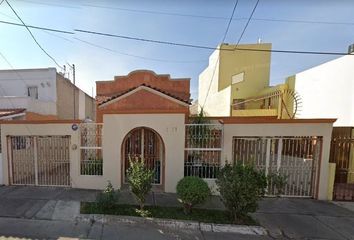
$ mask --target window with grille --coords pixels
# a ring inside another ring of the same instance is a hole
[[[216,176],[220,166],[222,146],[223,128],[222,124],[186,124],[186,136],[185,151],[184,174],[186,176],[196,176],[201,178],[210,179],[216,178]]]

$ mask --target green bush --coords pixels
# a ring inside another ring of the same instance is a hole
[[[100,193],[98,195],[96,199],[98,206],[104,210],[112,208],[115,204],[117,204],[119,197],[119,191],[114,189],[110,181],[108,181],[108,183],[105,189]]]
[[[248,213],[256,211],[258,204],[258,200],[264,195],[267,184],[266,178],[263,172],[257,171],[253,166],[238,164],[232,165],[227,163],[224,167],[220,169],[216,182],[222,200],[235,222],[240,219],[246,218]]]
[[[206,182],[202,179],[198,177],[188,176],[180,180],[177,185],[176,189],[178,197],[181,201],[183,204],[185,213],[188,214],[191,212],[191,209],[194,205],[203,203],[211,193],[209,188]]]
[[[146,196],[150,191],[152,187],[152,182],[154,175],[154,171],[147,168],[145,165],[144,159],[136,157],[137,158],[133,159],[129,158],[130,168],[129,166],[128,173],[128,182],[130,185],[132,193],[135,195],[139,203],[141,211],[142,209],[143,211]]]
[[[284,193],[284,189],[287,183],[288,177],[286,174],[278,172],[276,172],[268,174],[267,178],[268,184],[268,188],[270,192],[275,194],[278,196],[282,195]]]

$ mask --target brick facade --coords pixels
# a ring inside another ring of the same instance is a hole
[[[158,75],[151,71],[145,70],[132,71],[128,76],[116,76],[113,81],[96,81],[97,101],[98,106],[96,119],[98,123],[103,121],[103,114],[108,113],[164,113],[182,113],[189,114],[189,109],[188,105],[190,97],[190,79],[171,79],[169,75]],[[140,87],[144,85],[144,89]]]

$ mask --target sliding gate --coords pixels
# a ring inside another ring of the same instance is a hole
[[[268,178],[267,196],[280,195],[290,197],[315,197],[318,175],[318,167],[320,160],[320,156],[322,141],[322,137],[306,137],[233,137],[233,161],[244,164],[250,164],[256,167],[256,169],[263,171]],[[283,180],[282,188],[279,193],[277,187],[278,182]]]
[[[50,186],[70,186],[70,159],[69,154],[70,136],[9,136],[7,140],[8,142],[9,168],[9,172],[10,184],[15,185],[27,185]]]

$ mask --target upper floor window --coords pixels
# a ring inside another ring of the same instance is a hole
[[[234,84],[244,81],[244,72],[242,72],[237,74],[236,74],[232,76],[232,84]]]
[[[36,86],[31,86],[29,87],[28,88],[28,96],[32,98],[38,99],[38,87]]]

